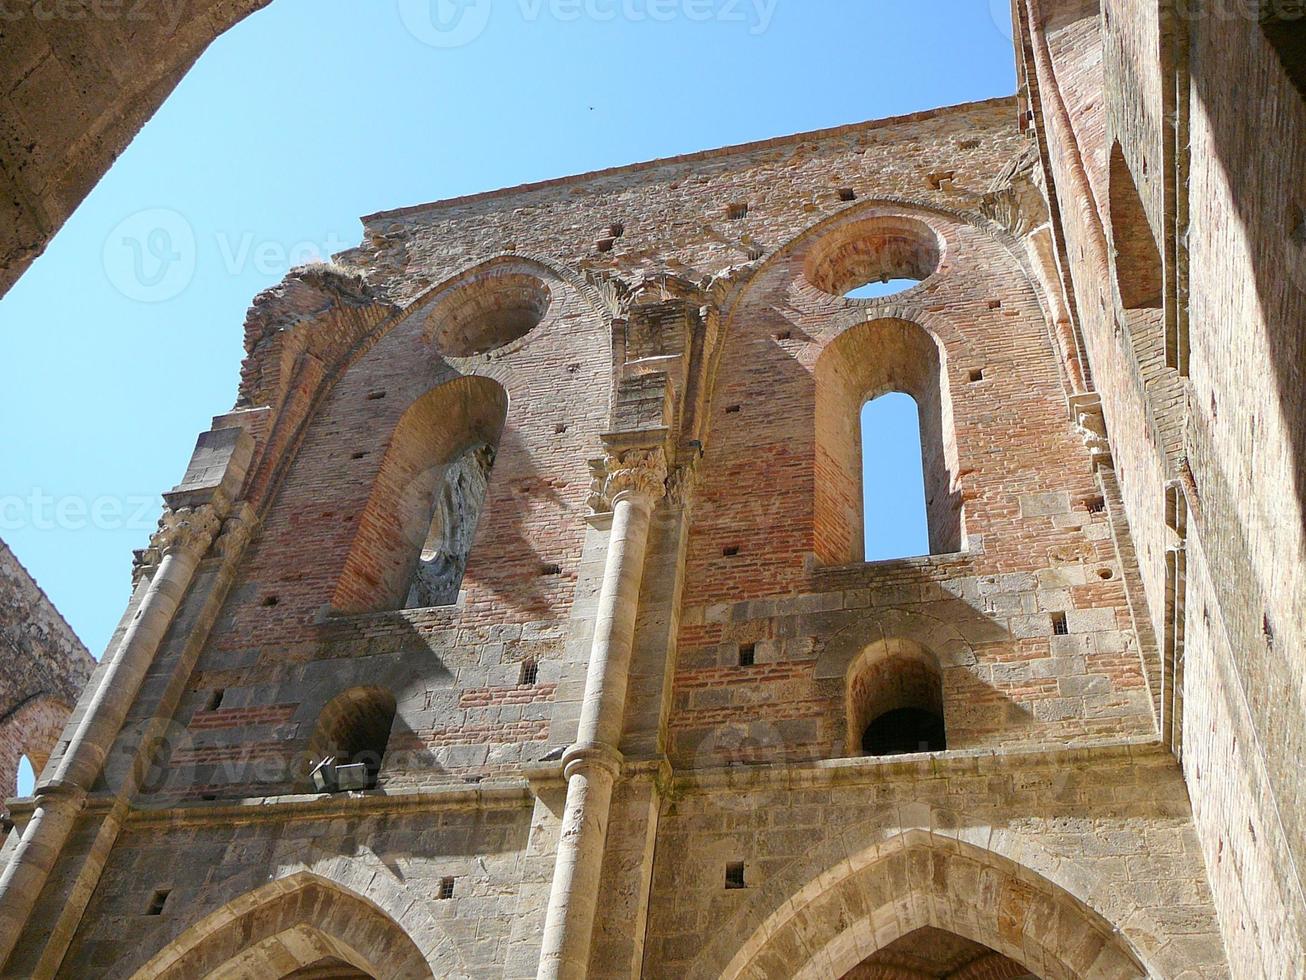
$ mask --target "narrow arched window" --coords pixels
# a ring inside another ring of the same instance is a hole
[[[334,609],[348,613],[444,605],[457,602],[485,504],[490,475],[506,420],[508,401],[507,392],[491,379],[464,375],[432,389],[412,403],[397,422],[332,601]]]
[[[946,750],[947,745],[941,673],[937,659],[926,649],[908,640],[892,639],[878,642],[868,647],[849,669],[846,688],[847,726],[847,754],[852,755],[882,756]]]
[[[865,560],[871,561],[926,554],[930,551],[920,419],[916,401],[907,393],[893,392],[868,401],[861,409],[862,480],[863,492]]]
[[[24,754],[19,761],[17,772],[16,795],[20,797],[28,797],[32,795],[36,784],[37,774],[31,760]]]
[[[816,365],[816,443],[814,491],[814,549],[819,561],[827,565],[929,554],[950,554],[963,550],[963,515],[944,350],[932,334],[919,324],[896,318],[882,318],[851,326],[823,351]]]
[[[376,786],[398,707],[392,693],[378,687],[358,687],[345,691],[324,706],[308,745],[311,788],[320,792],[372,788]]]

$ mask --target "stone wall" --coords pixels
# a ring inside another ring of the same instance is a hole
[[[62,746],[55,761],[84,780],[60,842],[44,844],[56,799],[22,806],[5,853],[25,856],[22,901],[7,893],[0,929],[25,916],[4,976],[76,976],[105,961],[114,976],[177,977],[273,964],[283,973],[329,959],[382,976],[556,976],[549,951],[559,855],[590,853],[563,902],[594,903],[594,940],[562,973],[596,976],[837,976],[924,925],[949,930],[1049,977],[1224,976],[1226,967],[1182,779],[1157,730],[1160,665],[1107,444],[1085,416],[1086,390],[1072,333],[1058,324],[1055,257],[1031,243],[1048,231],[1012,100],[999,100],[682,157],[367,217],[362,245],[261,294],[249,313],[238,403],[204,435],[151,546],[139,556],[135,596],[110,647],[118,664],[149,658],[135,686],[82,702],[81,713],[125,709],[103,744]],[[931,448],[937,554],[864,565],[857,550],[856,420],[864,397],[910,389],[922,403]],[[484,505],[456,602],[404,609],[448,466],[482,445],[495,448]],[[374,789],[319,793],[309,777],[324,719],[375,692],[395,713]],[[862,756],[851,720],[882,682],[913,690],[937,677],[948,750],[896,758]],[[922,283],[883,301],[845,300],[853,280],[907,271]],[[573,792],[600,758],[617,775],[612,802]],[[606,701],[610,743],[577,745],[594,701]],[[654,501],[646,543],[632,539],[631,499]],[[619,624],[633,631],[628,667],[613,654]],[[177,604],[143,639],[132,623]],[[592,683],[605,658],[626,674]],[[621,562],[642,554],[642,578]]]
[[[38,776],[95,665],[91,655],[6,544],[0,540],[0,739],[0,783],[5,798],[15,795],[19,761],[26,756]],[[7,816],[7,810],[0,809],[0,815]]]
[[[1063,254],[1106,419],[1146,599],[1168,680],[1163,731],[1181,755],[1232,966],[1240,977],[1292,974],[1306,945],[1300,757],[1303,749],[1301,632],[1306,604],[1303,558],[1302,435],[1306,409],[1300,357],[1306,284],[1300,233],[1305,103],[1249,6],[1138,5],[1022,2],[1022,58],[1053,192],[1059,202]],[[1120,179],[1135,183],[1145,214],[1125,231],[1157,241],[1164,260],[1164,319],[1141,330],[1121,301],[1130,242],[1118,240]],[[1126,168],[1102,169],[1114,143]]]

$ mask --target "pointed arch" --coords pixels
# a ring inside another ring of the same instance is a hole
[[[133,980],[191,980],[208,977],[217,980],[276,980],[326,957],[335,957],[372,976],[408,980],[433,980],[435,974],[416,942],[378,906],[362,896],[311,872],[300,872],[260,887],[226,904],[180,934],[133,975]]]
[[[884,947],[924,926],[942,929],[986,946],[1019,963],[1046,980],[1067,980],[1090,976],[1104,980],[1142,980],[1150,975],[1132,944],[1102,914],[1062,886],[960,830],[939,829],[967,825],[956,814],[925,814],[927,827],[936,816],[944,817],[934,829],[913,828],[890,834],[868,834],[860,847],[852,845],[858,835],[844,834],[834,854],[821,849],[812,859],[777,875],[696,960],[688,976],[732,980],[754,977],[836,980]]]

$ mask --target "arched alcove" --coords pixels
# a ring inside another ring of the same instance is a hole
[[[903,638],[891,638],[872,643],[849,666],[845,682],[846,728],[846,751],[848,755],[892,755],[916,752],[942,751],[946,748],[945,719],[941,672],[937,658],[918,643]]]
[[[1109,214],[1112,246],[1115,252],[1116,275],[1121,301],[1125,310],[1158,309],[1162,306],[1163,284],[1163,268],[1161,255],[1133,174],[1125,158],[1121,144],[1115,140],[1110,151],[1109,168]]]
[[[544,320],[552,301],[550,286],[537,276],[521,271],[516,264],[489,266],[475,271],[431,308],[427,317],[428,329],[436,349],[445,356],[463,358],[488,353],[505,347],[524,337]]]
[[[821,353],[815,368],[816,388],[815,553],[822,564],[835,565],[863,560],[865,539],[862,482],[862,439],[860,413],[865,402],[892,391],[908,394],[919,409],[920,438],[930,553],[938,554],[960,552],[963,542],[961,498],[954,486],[958,465],[944,350],[931,333],[916,322],[895,318],[880,318],[849,327]]]
[[[442,604],[455,601],[476,533],[490,471],[507,416],[508,398],[502,386],[489,378],[466,376],[447,382],[415,400],[396,424],[333,598],[333,608],[342,612],[368,612],[410,605]]]
[[[361,764],[367,766],[368,788],[375,786],[391,733],[397,708],[396,700],[392,692],[376,687],[356,687],[339,694],[323,707],[309,742],[307,752],[310,764],[315,766],[324,759],[333,758],[336,766]],[[314,789],[306,782],[303,789]]]

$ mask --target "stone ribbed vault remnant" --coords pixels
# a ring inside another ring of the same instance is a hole
[[[1020,95],[369,215],[361,245],[259,294],[248,314],[237,403],[204,434],[139,564],[125,622],[55,749],[35,799],[16,801],[0,879],[0,977],[629,977],[1287,977],[1303,962],[1301,754],[1302,445],[1300,200],[1303,102],[1259,23],[1239,24],[1240,45],[1222,44],[1204,21],[1172,23],[1168,7],[1018,0]],[[932,554],[867,565],[861,559],[861,401],[886,390],[910,392],[920,407]],[[929,717],[924,749],[865,733],[900,709]],[[1279,140],[1250,140],[1230,77],[1255,89]],[[917,283],[885,299],[847,300],[847,288],[886,275]]]

